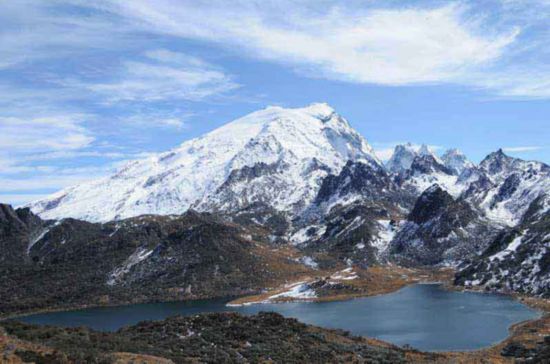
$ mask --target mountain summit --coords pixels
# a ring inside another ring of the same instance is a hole
[[[129,163],[111,176],[68,188],[30,205],[31,209],[44,218],[74,217],[90,221],[106,221],[145,214],[179,214],[191,208],[204,211],[235,210],[256,202],[264,203],[280,211],[298,211],[315,198],[323,177],[330,173],[337,175],[349,159],[381,167],[381,164],[364,138],[327,104],[318,103],[303,108],[289,109],[278,107],[269,107],[242,117],[198,138],[187,141],[173,150]]]
[[[389,171],[397,173],[402,172],[410,168],[414,159],[417,155],[417,151],[415,147],[410,143],[395,146],[394,151],[391,157],[386,164],[386,167]]]
[[[458,149],[454,148],[448,150],[443,154],[441,158],[446,167],[452,170],[454,174],[459,175],[466,169],[474,167],[473,163],[469,161],[465,155]]]

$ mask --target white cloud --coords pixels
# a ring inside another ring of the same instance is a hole
[[[182,120],[178,118],[165,118],[167,119],[162,119],[156,120],[156,123],[163,126],[176,128],[178,129],[182,129],[186,127],[186,125],[183,120]]]
[[[65,174],[54,175],[56,174],[37,175],[30,178],[0,178],[0,191],[7,192],[15,192],[20,193],[44,190],[56,190],[73,185],[75,185],[101,176],[101,174],[89,174],[86,172],[83,173]]]
[[[97,165],[77,167],[53,166],[55,165],[38,166],[29,174],[17,175],[17,171],[10,170],[0,171],[0,202],[8,202],[16,200],[22,201],[25,199],[33,200],[33,196],[37,196],[47,194],[61,189],[105,176],[111,173],[122,164],[127,163],[126,159],[125,161],[117,161],[101,165]],[[2,200],[5,195],[16,196],[10,200],[6,198]],[[13,171],[13,174],[8,173]]]
[[[132,110],[133,114],[125,116],[120,116],[118,119],[122,124],[140,129],[140,130],[150,128],[158,128],[178,130],[188,129],[187,120],[192,117],[194,113],[183,111],[176,108],[169,111],[160,111],[152,110],[149,108],[141,109],[137,108]]]
[[[8,27],[9,44],[2,48],[6,64],[19,64],[35,58],[62,57],[89,51],[135,51],[162,37],[172,37],[209,42],[243,56],[258,58],[288,65],[307,75],[351,82],[396,85],[435,83],[456,83],[490,90],[495,94],[511,97],[550,98],[550,82],[546,47],[549,37],[545,27],[550,17],[542,0],[523,2],[515,0],[492,3],[490,10],[475,1],[400,4],[378,1],[342,3],[334,0],[316,1],[213,1],[207,2],[164,0],[150,1],[100,0],[94,1],[70,0],[46,2],[28,0],[2,5],[6,24],[22,23],[17,32]],[[87,88],[103,95],[112,101],[152,101],[167,98],[196,100],[233,89],[237,86],[225,73],[200,59],[169,50],[158,49],[146,51],[147,61],[125,61],[118,77],[109,81],[89,84]],[[31,24],[41,32],[29,31]]]
[[[15,207],[22,206],[30,202],[39,200],[47,196],[47,194],[0,194],[0,203],[6,203],[11,205]]]
[[[14,117],[0,117],[0,144],[2,151],[15,153],[20,152],[36,152],[47,151],[70,150],[82,148],[89,145],[95,140],[91,133],[81,124],[87,116],[83,115],[52,115],[54,116],[28,118]]]
[[[502,149],[506,152],[512,153],[521,152],[528,152],[540,150],[544,148],[545,147],[539,146],[520,146],[516,147],[506,147]]]
[[[462,6],[450,5],[434,8],[416,8],[412,7],[383,9],[377,8],[364,9],[351,7],[347,9],[335,5],[327,7],[328,11],[319,11],[320,6],[314,11],[309,7],[287,2],[251,2],[244,4],[225,6],[220,2],[206,4],[161,0],[154,3],[139,0],[131,2],[118,1],[118,6],[110,9],[128,18],[145,22],[150,29],[182,37],[206,40],[237,46],[259,57],[307,68],[309,74],[353,82],[395,85],[430,82],[455,81],[466,72],[497,59],[508,45],[512,43],[518,34],[517,28],[494,34],[482,29],[474,23],[465,21]]]
[[[143,61],[124,61],[122,71],[116,80],[104,83],[74,83],[73,86],[79,86],[105,96],[109,102],[134,101],[148,102],[175,99],[194,100],[201,100],[207,97],[223,93],[239,87],[228,75],[202,60],[179,53],[161,49],[146,53],[147,59]]]

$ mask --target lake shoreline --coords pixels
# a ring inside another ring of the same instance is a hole
[[[368,272],[375,271],[374,276],[367,280],[360,279],[356,282],[365,286],[370,285],[375,280],[380,278],[384,284],[379,287],[374,291],[364,291],[353,294],[347,294],[328,296],[321,299],[324,301],[339,301],[391,293],[411,284],[422,283],[422,279],[426,277],[432,277],[439,274],[448,275],[454,271],[447,269],[436,269],[408,268],[391,265],[386,265],[382,266],[374,266],[367,269],[353,268],[363,273]],[[180,298],[157,300],[144,300],[110,303],[112,302],[95,302],[91,304],[64,306],[13,312],[8,314],[0,315],[0,322],[6,320],[29,316],[37,314],[72,311],[95,308],[104,308],[125,306],[137,304],[176,302],[184,302],[200,300],[219,299],[229,299],[228,304],[232,304],[241,300],[245,300],[249,297],[254,297],[263,295],[262,291],[275,289],[272,287],[261,290],[257,290],[256,294],[249,294],[195,296],[191,296],[187,298]],[[282,283],[282,285],[294,282],[312,280],[329,275],[342,270],[320,270],[312,272],[316,274],[303,274],[296,277],[290,282]],[[403,274],[409,275],[404,279],[400,279]],[[389,283],[385,278],[393,276]],[[444,283],[440,279],[439,282]]]
[[[391,293],[412,284],[421,284],[436,283],[446,285],[451,285],[455,270],[448,268],[443,269],[423,268],[409,268],[391,265],[375,266],[364,269],[355,267],[333,272],[318,273],[315,277],[306,276],[286,284],[271,288],[260,294],[244,296],[228,302],[229,306],[244,306],[253,304],[293,302],[324,302],[343,301],[352,299],[382,295]],[[347,285],[348,290],[322,290],[322,295],[302,298],[283,294],[299,284],[306,284],[312,286],[318,285],[323,282],[327,285]]]
[[[490,358],[490,360],[503,360],[507,362],[506,358],[502,357],[501,353],[505,346],[513,342],[518,343],[526,347],[533,347],[541,337],[550,335],[550,300],[516,294],[499,293],[505,296],[509,296],[529,307],[537,309],[540,313],[540,317],[516,323],[508,327],[508,336],[501,341],[492,345],[478,349],[461,351],[429,351],[429,353],[435,353],[447,356],[450,359],[472,361]],[[322,297],[315,302],[325,302],[347,300],[358,298],[388,294],[410,285],[417,284],[429,284],[438,283],[444,290],[484,293],[495,293],[482,290],[453,286],[449,270],[424,270],[395,267],[388,267],[382,268],[378,267],[379,271],[369,279],[379,278],[380,274],[386,273],[384,269],[398,270],[397,274],[402,275],[400,280],[390,279],[376,289],[352,294],[343,294]],[[93,308],[125,306],[129,304],[103,305],[93,304],[95,305],[82,305],[77,307],[39,310],[22,314],[14,314],[7,317],[2,317],[1,320],[14,319],[44,313],[70,311]],[[362,270],[355,268],[352,272],[358,277],[352,280],[356,286],[369,283]],[[252,297],[262,297],[262,295],[255,296],[244,296],[228,302],[228,304],[242,302],[246,303]],[[229,301],[232,297],[207,297],[198,299],[227,298]],[[196,300],[196,299],[188,300],[171,300],[162,302],[178,302]],[[291,298],[275,302],[292,302]],[[132,304],[157,303],[149,301],[150,302],[136,302]],[[403,269],[407,269],[408,274],[405,278]],[[277,294],[275,289],[268,294]],[[386,343],[390,346],[395,344]]]

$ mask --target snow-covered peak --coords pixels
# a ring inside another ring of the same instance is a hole
[[[391,172],[398,173],[406,170],[410,168],[414,159],[417,155],[416,148],[410,143],[405,144],[396,145],[393,153],[391,157],[386,164],[386,168]]]
[[[322,120],[326,120],[336,113],[332,107],[326,103],[313,103],[301,109],[297,109],[314,117]]]
[[[252,113],[227,124],[201,137],[187,141],[171,151],[155,155],[146,159],[131,162],[111,176],[65,189],[45,199],[31,204],[32,210],[45,218],[74,217],[92,221],[105,221],[146,214],[168,214],[181,213],[192,207],[205,210],[224,208],[258,201],[270,203],[274,207],[281,210],[292,210],[314,198],[323,176],[329,173],[338,174],[348,160],[359,161],[377,166],[381,166],[372,149],[361,135],[351,128],[349,124],[327,104],[313,104],[304,108],[290,109],[279,107],[269,107]],[[246,168],[257,168],[252,175]],[[229,176],[233,176],[231,186],[227,184]],[[249,178],[240,184],[239,178]],[[228,200],[219,200],[223,195]]]
[[[433,153],[426,144],[422,144],[418,151],[418,154],[422,156],[429,155],[433,155]]]
[[[541,174],[548,175],[550,172],[550,166],[547,165],[541,162],[533,161],[527,161],[517,158],[511,157],[505,154],[501,148],[498,151],[491,153],[483,159],[479,166],[483,170],[495,181],[499,182],[509,177],[511,173],[528,174],[534,174],[536,175]]]
[[[449,149],[442,155],[441,159],[446,167],[452,170],[454,174],[459,175],[466,169],[474,167],[474,164],[468,160],[466,156],[459,150],[455,148]]]
[[[422,144],[418,151],[417,155],[423,157],[431,157],[437,162],[441,164],[443,164],[442,160],[438,157],[430,147],[425,144]]]
[[[511,169],[514,162],[513,159],[505,154],[501,148],[498,151],[491,153],[484,158],[480,164],[480,168],[488,174],[492,176],[503,173],[507,173]]]
[[[494,220],[513,227],[519,222],[531,203],[542,195],[550,195],[550,166],[540,162],[523,160],[507,156],[501,149],[488,155],[479,165],[478,181],[471,183],[466,197],[482,208],[488,217]]]

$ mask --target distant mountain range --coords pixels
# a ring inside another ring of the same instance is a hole
[[[102,260],[101,269],[84,268],[92,279],[94,294],[109,292],[118,287],[126,287],[126,295],[140,291],[140,281],[152,288],[158,280],[160,287],[189,286],[192,292],[200,281],[228,275],[229,279],[216,279],[198,295],[207,296],[215,290],[233,293],[256,289],[278,274],[276,267],[257,276],[262,265],[271,260],[273,267],[289,263],[287,258],[269,258],[264,249],[285,246],[293,247],[309,263],[307,269],[340,264],[368,266],[390,262],[412,266],[452,266],[457,268],[456,284],[550,297],[550,167],[544,163],[513,158],[498,150],[476,165],[454,148],[437,157],[426,145],[416,149],[410,144],[396,146],[392,157],[386,164],[382,163],[364,138],[327,104],[314,104],[300,109],[270,107],[250,114],[167,152],[129,163],[111,176],[68,188],[19,210],[4,205],[0,219],[0,232],[3,236],[3,261],[17,261],[20,267],[11,271],[28,276],[34,271],[59,263],[69,271]],[[198,234],[195,226],[203,226],[205,230]],[[221,254],[209,256],[209,248]]]

